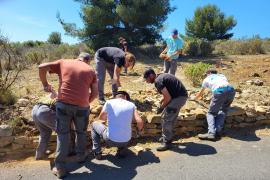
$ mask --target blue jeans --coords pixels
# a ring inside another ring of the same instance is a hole
[[[89,107],[85,108],[86,107],[81,107],[60,102],[56,102],[56,131],[58,135],[57,138],[57,146],[55,162],[55,166],[58,168],[62,168],[64,165],[65,160],[69,152],[70,134],[71,121],[73,121],[74,127],[75,127],[76,139],[76,153],[78,156],[82,156],[85,154],[86,148],[86,132],[88,124],[89,112]]]
[[[93,148],[92,147],[93,152],[98,153],[102,152],[101,151],[101,139],[102,139],[111,147],[115,147],[122,148],[127,147],[128,143],[129,142],[117,142],[111,141],[108,137],[107,131],[108,129],[105,125],[99,122],[93,122],[92,125],[92,129],[91,133]]]
[[[233,90],[231,91],[226,91],[215,93],[213,95],[210,105],[209,110],[207,114],[208,132],[208,133],[212,134],[216,134],[216,132],[218,132],[222,131],[226,114],[230,106],[234,99],[235,95],[235,91]]]

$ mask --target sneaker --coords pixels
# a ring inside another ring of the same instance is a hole
[[[104,105],[106,103],[105,99],[99,99],[99,103],[100,105]]]
[[[102,153],[100,152],[94,152],[94,156],[96,160],[101,160],[102,158]]]
[[[214,134],[206,133],[204,134],[200,134],[198,135],[199,139],[205,140],[209,140],[213,141],[216,140],[216,136]]]
[[[164,143],[166,142],[162,142],[160,146],[156,148],[158,149],[155,150],[160,151],[165,151],[171,149],[171,143],[170,142]]]
[[[125,158],[127,156],[126,149],[127,148],[119,148],[118,147],[117,152],[115,156],[119,158]]]
[[[60,179],[64,178],[67,174],[67,171],[66,170],[62,168],[58,168],[54,167],[52,170],[52,173]]]

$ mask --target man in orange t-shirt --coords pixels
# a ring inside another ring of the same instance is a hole
[[[46,76],[47,72],[57,74],[59,77],[59,84],[58,95],[56,105],[56,131],[58,135],[57,138],[57,150],[55,162],[55,167],[52,172],[60,178],[64,177],[67,173],[64,166],[66,158],[68,154],[69,141],[69,137],[71,121],[73,121],[75,127],[76,137],[76,154],[79,161],[84,161],[86,153],[86,130],[88,125],[89,111],[89,105],[98,95],[97,80],[95,72],[93,68],[89,65],[90,57],[88,53],[81,53],[77,60],[65,60],[63,59],[48,63],[41,64],[39,67],[39,76],[44,88],[45,92],[52,92],[52,87],[48,82]]]

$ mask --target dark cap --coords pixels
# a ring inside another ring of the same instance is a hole
[[[145,79],[149,77],[151,74],[155,74],[155,71],[152,69],[150,68],[146,70],[145,71],[143,75],[144,80]]]
[[[178,35],[178,30],[177,29],[173,29],[171,32],[172,35]]]
[[[125,91],[118,91],[117,90],[116,95],[122,95],[126,96],[126,100],[128,101],[132,100],[130,99],[130,95]]]
[[[205,75],[212,74],[217,74],[218,73],[216,69],[211,68],[207,70],[205,74]]]

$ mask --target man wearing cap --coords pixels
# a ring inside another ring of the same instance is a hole
[[[177,60],[182,53],[183,43],[183,42],[178,36],[178,32],[175,28],[173,31],[172,29],[172,35],[166,41],[166,47],[160,55],[160,58],[164,60],[164,73],[169,73],[173,75],[175,75],[177,68]]]
[[[81,162],[86,158],[86,130],[88,125],[89,109],[89,104],[98,96],[96,74],[92,67],[89,65],[90,57],[88,53],[81,53],[77,59],[73,60],[67,60],[63,59],[48,63],[41,64],[39,67],[39,76],[42,83],[43,87],[46,92],[52,92],[52,87],[48,82],[46,76],[47,72],[57,74],[59,77],[59,84],[58,95],[56,105],[56,121],[57,143],[57,150],[55,162],[55,167],[52,172],[60,178],[64,177],[67,173],[65,166],[65,162],[68,154],[69,148],[70,127],[72,121],[75,127],[76,137],[76,154]]]
[[[203,94],[206,88],[212,89],[211,90],[213,95],[211,101],[207,115],[208,131],[206,134],[200,134],[197,136],[201,139],[206,140],[215,140],[217,136],[220,136],[222,132],[223,127],[226,114],[235,96],[235,92],[234,88],[230,85],[226,77],[222,74],[216,73],[218,72],[214,69],[209,69],[206,73],[206,77],[203,81],[202,85],[202,89],[200,91],[196,96],[195,99],[199,99]]]
[[[132,67],[136,64],[135,63],[136,60],[134,55],[130,53],[124,51],[118,48],[114,47],[104,47],[96,51],[95,56],[96,70],[98,82],[99,102],[102,106],[106,102],[104,96],[104,86],[106,74],[106,70],[107,70],[109,74],[112,81],[112,93],[114,97],[117,91],[118,87],[122,86],[121,85],[120,80],[120,73],[122,68],[127,67]]]
[[[173,75],[165,73],[157,75],[156,74],[153,69],[147,69],[144,73],[144,78],[148,84],[149,83],[154,84],[158,92],[163,95],[160,106],[157,110],[157,114],[158,114],[162,113],[161,117],[162,123],[162,129],[161,146],[156,149],[159,151],[164,151],[170,149],[173,136],[173,131],[174,125],[177,119],[179,112],[181,108],[186,102],[188,95],[186,89],[180,80],[179,80]]]
[[[124,156],[125,149],[127,148],[128,143],[131,138],[132,134],[132,120],[134,119],[137,123],[138,130],[141,131],[143,127],[143,122],[139,115],[137,111],[134,103],[130,102],[130,97],[128,93],[124,91],[118,91],[116,94],[115,99],[109,100],[105,103],[101,112],[99,116],[99,120],[107,121],[108,126],[106,126],[100,122],[96,121],[92,122],[92,133],[91,131],[93,146],[93,150],[95,158],[101,160],[101,150],[100,139],[104,139],[106,143],[110,146],[116,147],[118,148],[116,156],[120,157]]]

